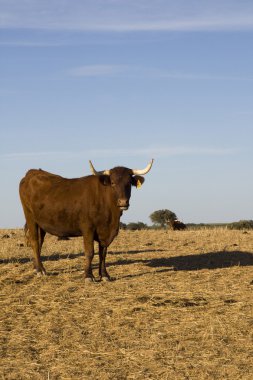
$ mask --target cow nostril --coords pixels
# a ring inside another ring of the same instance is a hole
[[[118,201],[118,205],[124,207],[129,205],[129,201],[126,199],[119,199]]]

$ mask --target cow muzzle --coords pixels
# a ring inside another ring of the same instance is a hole
[[[129,207],[129,200],[125,199],[119,199],[117,203],[117,205],[120,209],[120,210],[124,211],[122,210],[127,210]]]

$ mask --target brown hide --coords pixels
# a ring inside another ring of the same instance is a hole
[[[91,264],[94,253],[94,240],[98,241],[100,262],[99,269],[100,279],[110,279],[105,266],[105,258],[107,248],[119,232],[119,223],[122,210],[128,209],[132,185],[136,186],[138,181],[144,183],[144,178],[140,176],[133,176],[132,170],[124,167],[117,167],[110,170],[109,175],[92,175],[79,178],[69,179],[41,170],[32,169],[28,171],[26,175],[20,182],[20,196],[29,232],[29,241],[34,253],[34,265],[37,273],[46,273],[40,258],[41,249],[46,232],[61,237],[83,236],[84,240],[85,259],[85,278],[93,280]]]
[[[172,220],[168,223],[170,223],[170,226],[172,230],[184,230],[186,229],[186,225],[182,222],[178,220]]]

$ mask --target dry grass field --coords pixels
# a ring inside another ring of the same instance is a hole
[[[116,281],[85,284],[83,280],[83,251],[81,238],[62,241],[48,234],[43,249],[43,259],[49,276],[41,277],[34,275],[31,260],[31,249],[25,246],[22,230],[0,230],[0,379],[63,380],[71,379],[114,380],[156,380],[210,379],[249,380],[253,379],[253,232],[233,231],[218,229],[212,230],[174,232],[170,231],[122,231],[110,247],[107,261],[110,274]],[[94,274],[97,275],[98,254],[94,259]]]

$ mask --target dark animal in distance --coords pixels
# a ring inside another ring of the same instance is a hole
[[[68,237],[83,236],[85,257],[85,279],[93,282],[92,261],[94,254],[94,241],[99,242],[99,275],[101,280],[111,280],[106,268],[106,260],[107,248],[118,234],[120,218],[123,211],[128,209],[132,186],[140,187],[144,180],[143,176],[152,168],[153,159],[144,170],[116,167],[110,170],[96,171],[90,160],[90,165],[93,175],[77,178],[69,179],[38,169],[30,169],[20,183],[19,190],[26,221],[25,233],[33,250],[34,258],[34,266],[37,273],[47,274],[40,257],[45,234],[49,233],[60,237]]]
[[[186,225],[182,222],[176,219],[174,221],[173,219],[168,222],[169,227],[173,230],[184,230],[186,229]]]

